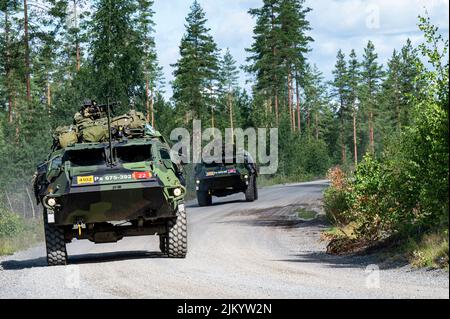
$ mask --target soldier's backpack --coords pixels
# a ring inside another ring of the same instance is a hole
[[[125,114],[112,118],[111,123],[111,127],[116,127],[116,128],[120,127],[124,128],[128,128],[130,127],[133,120],[128,114]]]
[[[108,134],[108,130],[107,125],[104,120],[100,120],[94,121],[86,118],[78,123],[78,128],[82,141],[87,143],[91,143],[102,142],[107,138]]]
[[[97,123],[95,122],[91,125],[86,127],[82,130],[81,135],[83,142],[91,143],[100,142],[104,141],[107,138],[108,134],[107,126],[102,123]]]
[[[59,145],[61,148],[65,148],[78,142],[78,138],[77,129],[75,126],[71,125],[72,126],[61,126],[56,129],[54,133],[53,137]]]
[[[129,117],[131,117],[132,121],[130,127],[132,129],[144,129],[147,122],[145,117],[143,113],[142,112],[138,112],[134,110],[130,110],[128,113]]]

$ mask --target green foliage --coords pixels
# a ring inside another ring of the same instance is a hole
[[[15,236],[21,233],[24,229],[24,222],[22,218],[16,214],[8,211],[4,209],[0,209],[0,238],[3,238]]]
[[[175,79],[173,83],[174,97],[176,104],[177,112],[185,116],[180,119],[180,122],[186,124],[190,123],[192,119],[197,118],[201,119],[205,122],[209,119],[208,115],[211,111],[213,105],[214,91],[217,84],[219,63],[217,46],[212,37],[209,33],[210,29],[206,27],[206,22],[205,13],[198,2],[195,0],[190,9],[191,10],[186,19],[186,32],[181,41],[180,48],[180,59],[173,66]]]
[[[332,168],[328,170],[327,177],[330,181],[331,185],[324,192],[324,200],[323,198],[325,212],[328,219],[331,223],[337,226],[342,226],[348,223],[349,219],[347,213],[350,207],[349,196],[350,191],[349,188],[349,182],[347,177],[342,168],[338,166]]]
[[[42,219],[23,219],[16,214],[0,209],[0,256],[5,255],[12,254],[17,251],[25,249],[38,242],[44,240]]]
[[[442,268],[448,268],[449,264],[449,252],[448,229],[447,231],[435,232],[428,234],[419,239],[410,238],[404,246],[403,249],[407,254],[407,256],[411,264],[415,267]]]
[[[339,190],[332,187],[328,187],[324,192],[324,210],[329,221],[335,225],[344,225],[348,223],[348,218],[346,214],[349,208],[348,195],[345,191]]]
[[[373,155],[367,155],[358,166],[353,179],[343,197],[349,199],[349,207],[342,212],[349,218],[348,222],[354,224],[356,237],[361,241],[371,243],[396,235],[412,238],[414,242],[423,242],[411,246],[417,263],[421,265],[431,265],[439,255],[448,260],[448,241],[431,240],[428,234],[448,232],[449,208],[448,188],[449,169],[448,165],[449,153],[448,110],[448,42],[442,40],[436,27],[432,26],[429,20],[421,17],[419,27],[424,32],[425,42],[419,48],[422,55],[427,59],[429,64],[427,68],[416,59],[416,70],[420,70],[414,85],[420,89],[414,95],[404,91],[398,98],[412,103],[411,115],[412,120],[409,126],[402,128],[400,134],[392,136],[380,157],[375,159]],[[389,64],[390,70],[387,82],[400,87],[398,66],[400,58],[395,52]],[[326,205],[333,207],[338,190],[334,185],[325,195]]]
[[[92,81],[90,86],[93,90],[94,96],[101,100],[106,100],[106,96],[110,96],[127,106],[131,98],[141,94],[139,90],[142,90],[143,80],[143,68],[142,70],[143,51],[140,47],[140,41],[139,32],[133,28],[133,14],[137,11],[134,1],[121,1],[99,0],[95,6],[95,13],[93,17],[90,29],[90,33],[92,40],[90,48],[92,57]]]

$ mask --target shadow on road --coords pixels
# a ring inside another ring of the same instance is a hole
[[[80,264],[101,263],[119,261],[136,259],[157,258],[166,258],[166,256],[160,252],[136,251],[124,251],[122,252],[115,252],[99,253],[76,255],[69,256],[69,260],[68,263],[72,265]],[[47,262],[45,257],[38,257],[38,258],[23,260],[7,260],[0,263],[0,268],[7,270],[20,270],[34,268],[47,267]]]
[[[315,264],[319,263],[328,267],[337,269],[342,268],[360,268],[363,270],[369,266],[375,266],[382,270],[385,269],[393,269],[409,265],[408,264],[407,260],[383,260],[378,254],[358,255],[351,255],[343,256],[331,255],[324,252],[306,252],[301,254],[291,255],[291,258],[279,260],[278,261],[301,263],[310,263]]]
[[[238,200],[220,201],[214,201],[214,199],[212,205],[203,207],[200,207],[197,202],[194,202],[190,203],[185,207],[192,208],[206,208],[211,207],[224,205],[238,203],[247,203],[247,201],[245,200]]]
[[[239,213],[243,218],[236,220],[231,220],[221,221],[217,223],[236,224],[243,224],[248,226],[271,227],[283,228],[285,229],[307,227],[315,227],[320,229],[324,229],[330,226],[324,215],[316,215],[315,219],[307,220],[303,220],[297,216],[297,209],[306,207],[303,205],[289,205],[291,206],[279,207],[274,207],[269,209],[257,210],[250,210]]]

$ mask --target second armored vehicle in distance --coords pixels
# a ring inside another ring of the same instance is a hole
[[[223,197],[237,193],[244,192],[246,201],[252,202],[258,199],[257,180],[257,168],[250,155],[246,152],[242,150],[243,163],[238,163],[236,154],[233,158],[228,159],[223,155],[222,161],[217,162],[213,161],[209,163],[204,162],[200,163],[195,166],[195,175],[197,200],[199,206],[208,206],[212,205],[212,196]]]

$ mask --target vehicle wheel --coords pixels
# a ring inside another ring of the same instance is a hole
[[[212,196],[206,191],[197,191],[197,197],[198,205],[202,207],[204,206],[208,206],[212,205]]]
[[[175,220],[170,220],[168,223],[168,230],[166,242],[166,252],[169,258],[185,258],[187,253],[187,226],[186,211],[181,211]]]
[[[160,235],[159,238],[160,242],[159,246],[162,253],[164,254],[166,253],[167,241],[167,237],[164,235]]]
[[[256,175],[254,178],[254,191],[255,193],[254,200],[258,200],[258,195],[259,197],[258,193],[257,182]]]
[[[67,254],[65,238],[63,229],[53,224],[49,224],[47,220],[47,213],[45,210],[44,215],[44,226],[45,236],[47,255],[47,262],[49,266],[66,265],[68,257]]]
[[[256,199],[257,195],[256,186],[256,179],[254,176],[250,176],[247,188],[245,192],[245,197],[247,202],[252,202]]]

